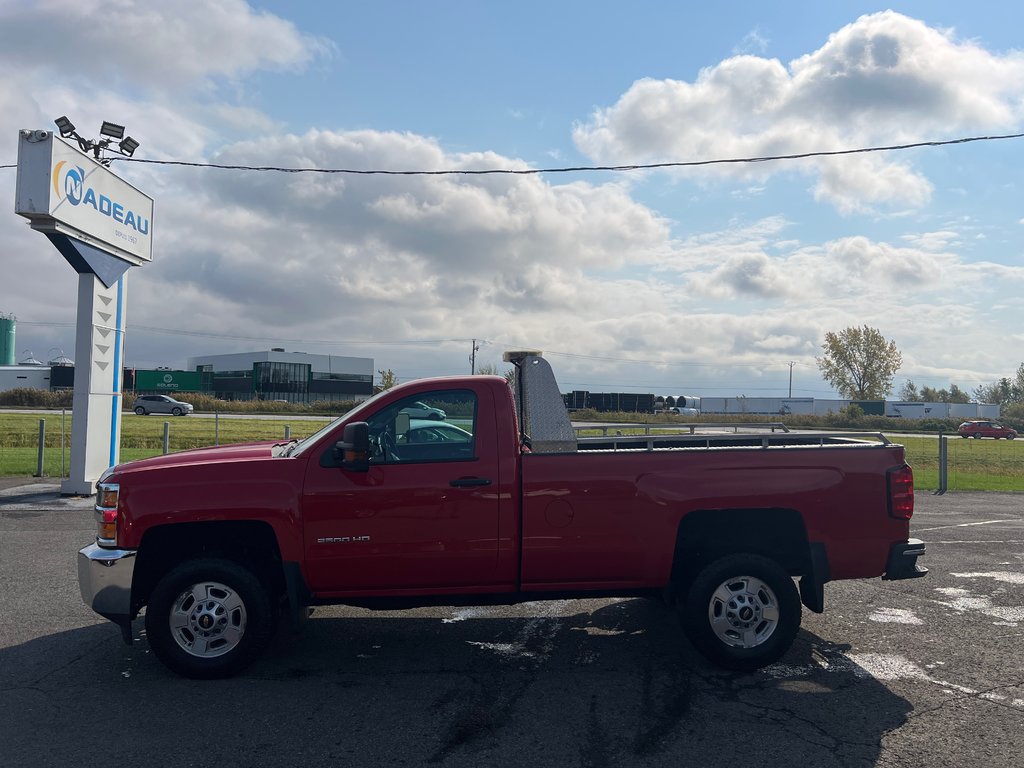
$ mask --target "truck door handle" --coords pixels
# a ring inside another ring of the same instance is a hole
[[[491,484],[491,480],[484,478],[467,477],[450,480],[450,487],[472,487],[487,486]]]

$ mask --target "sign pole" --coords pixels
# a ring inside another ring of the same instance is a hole
[[[67,495],[88,495],[94,492],[94,484],[104,470],[120,462],[121,408],[121,386],[125,320],[126,276],[122,276],[113,286],[107,287],[93,274],[79,274],[76,345],[76,364],[73,403],[70,475],[62,482],[61,493]]]

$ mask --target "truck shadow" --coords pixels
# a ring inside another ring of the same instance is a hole
[[[0,705],[4,706],[5,755],[15,764],[68,765],[101,739],[116,750],[119,761],[150,765],[403,765],[602,766],[661,764],[722,765],[871,765],[878,759],[882,736],[904,724],[912,705],[858,668],[840,649],[805,630],[780,664],[751,674],[729,674],[707,664],[686,642],[673,615],[657,603],[642,600],[540,602],[505,609],[448,609],[377,613],[345,608],[322,609],[298,636],[282,631],[267,656],[235,680],[202,682],[181,679],[166,671],[151,654],[140,620],[135,625],[137,641],[131,648],[121,645],[117,628],[105,623],[50,635],[0,650]]]

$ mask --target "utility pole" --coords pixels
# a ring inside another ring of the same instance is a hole
[[[477,344],[477,340],[475,338],[470,341],[472,341],[472,345],[471,354],[469,359],[471,363],[471,375],[475,375],[475,359],[476,353],[481,347]]]
[[[795,361],[791,361],[788,363],[789,367],[789,397],[792,398],[792,386],[793,370],[793,366],[796,364]]]

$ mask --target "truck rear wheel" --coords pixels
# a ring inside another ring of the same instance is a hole
[[[150,597],[144,620],[150,645],[157,657],[172,671],[189,678],[206,679],[228,677],[237,673],[253,662],[265,649],[270,639],[273,625],[269,597],[261,583],[251,571],[232,561],[210,558],[186,562],[169,571],[158,583]]]
[[[711,661],[725,668],[747,672],[765,666],[779,659],[790,647],[799,628],[801,616],[801,604],[795,583],[782,567],[769,558],[752,554],[733,554],[712,562],[695,577],[681,607],[681,613],[684,629],[694,646]]]

